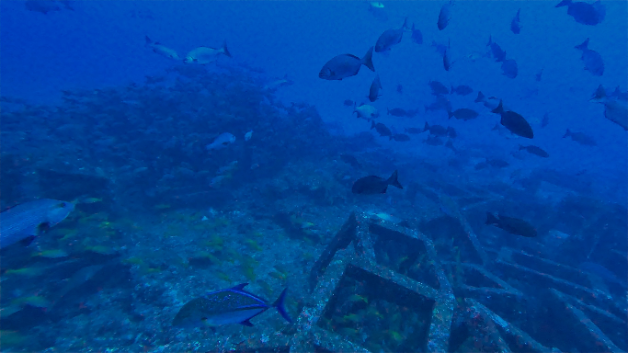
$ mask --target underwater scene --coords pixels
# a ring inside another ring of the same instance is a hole
[[[240,1],[0,0],[0,352],[628,352],[628,2],[619,0],[476,1]]]

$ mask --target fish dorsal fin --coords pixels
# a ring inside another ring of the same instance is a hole
[[[241,324],[245,326],[253,327],[254,326],[249,320],[251,319],[247,319],[241,322]]]
[[[244,289],[249,283],[242,283],[240,284],[239,284],[231,288],[231,289],[236,290],[240,290],[240,291]]]

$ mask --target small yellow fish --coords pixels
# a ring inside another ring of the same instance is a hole
[[[30,276],[37,276],[39,275],[44,271],[40,268],[22,268],[20,269],[11,269],[7,270],[4,274],[7,275],[11,275]]]
[[[103,201],[103,199],[101,198],[89,197],[91,198],[88,198],[81,200],[81,203],[88,204],[98,203]]]
[[[346,321],[354,322],[355,323],[361,321],[362,317],[356,314],[348,314],[343,317],[343,320]]]
[[[29,297],[19,298],[12,301],[11,304],[20,306],[29,305],[35,307],[41,308],[45,308],[50,306],[50,302],[45,298],[40,296],[31,296]]]
[[[365,297],[361,296],[357,294],[352,294],[348,299],[349,302],[359,302],[361,301],[367,304],[368,304],[368,299]]]
[[[260,251],[261,251],[264,249],[255,241],[251,239],[249,239],[244,242],[253,250]]]

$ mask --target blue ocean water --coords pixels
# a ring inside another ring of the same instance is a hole
[[[284,1],[28,1],[0,1],[1,89],[0,206],[2,210],[0,346],[1,351],[460,351],[626,351],[626,313],[628,168],[627,129],[628,26],[626,2],[531,1]],[[59,209],[41,207],[41,198],[73,203],[75,208],[59,222]],[[240,325],[243,297],[263,305],[250,312],[253,326]],[[285,307],[292,324],[277,314],[279,294],[288,286]],[[207,308],[194,298],[217,302],[215,293],[230,293],[223,306]],[[179,327],[172,322],[177,314],[188,315],[199,327]],[[322,73],[345,74],[342,80],[322,79]],[[378,92],[369,91],[377,74],[382,85]],[[248,282],[245,292],[223,290]],[[447,93],[435,93],[434,82],[442,83]],[[388,50],[369,51],[384,40]]]

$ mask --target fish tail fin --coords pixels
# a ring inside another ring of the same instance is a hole
[[[287,288],[285,288],[282,292],[277,300],[273,303],[273,307],[275,307],[283,318],[290,323],[292,323],[292,320],[288,314],[288,313],[285,307],[285,300],[287,292]]]
[[[375,128],[375,124],[373,120],[371,120],[371,128],[369,129],[371,129]]]
[[[563,136],[563,138],[564,138],[568,137],[572,135],[570,130],[568,128]]]
[[[499,222],[499,221],[494,215],[489,212],[487,212],[487,218],[485,224],[490,225],[494,224],[498,224]]]
[[[484,94],[480,91],[478,91],[478,94],[474,102],[484,102],[485,98]]]
[[[555,8],[566,6],[570,6],[568,5],[572,4],[572,0],[562,0],[560,3],[555,6]]]
[[[493,45],[492,39],[492,35],[490,35],[489,38],[488,42],[486,46],[491,46],[492,43]]]
[[[148,45],[153,43],[153,42],[146,34],[145,36],[145,44]]]
[[[387,110],[387,115],[390,115],[390,111],[388,107],[386,108]]]
[[[408,23],[408,17],[406,16],[404,20],[404,22],[402,26],[402,29],[406,30],[410,29]],[[414,27],[414,24],[413,25]]]
[[[429,126],[428,122],[425,122],[424,128],[423,131],[424,132],[429,130]]]
[[[519,145],[519,151],[524,150],[522,149],[526,149],[526,147],[522,145]]]
[[[587,38],[583,43],[576,46],[574,48],[581,50],[583,50],[583,51],[588,49],[589,38]]]
[[[590,101],[597,102],[603,102],[606,98],[607,97],[606,92],[602,84],[601,83],[593,94],[590,100]]]
[[[371,71],[375,72],[375,69],[372,60],[373,51],[373,47],[370,47],[367,52],[364,56],[361,61],[363,65],[367,66]]]
[[[400,189],[403,189],[403,187],[398,181],[398,172],[396,169],[387,181],[387,184],[390,185],[394,186]]]
[[[448,116],[449,120],[450,119],[454,116],[453,112],[449,109],[447,110]]]
[[[500,114],[504,112],[503,106],[503,102],[504,101],[500,100],[499,106],[492,110],[492,113]]]
[[[229,57],[233,57],[232,56],[228,49],[226,41],[223,44],[223,45],[222,49],[224,54]]]

